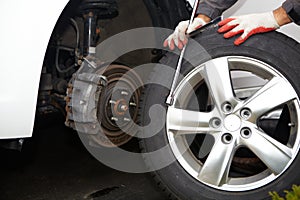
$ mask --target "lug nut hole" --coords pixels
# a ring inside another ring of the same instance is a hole
[[[251,112],[249,109],[242,109],[240,114],[242,118],[246,120],[250,118],[252,113]]]
[[[222,109],[225,114],[228,114],[232,112],[233,108],[231,104],[227,102],[223,104]]]
[[[227,133],[225,133],[222,137],[222,139],[223,143],[228,144],[230,144],[232,142],[233,138],[231,134]]]
[[[220,127],[222,122],[221,121],[219,118],[215,117],[216,118],[212,118],[210,121],[210,126],[214,128],[219,128]]]
[[[248,128],[243,128],[241,131],[241,135],[243,138],[247,138],[246,139],[251,137],[252,133],[250,129]]]

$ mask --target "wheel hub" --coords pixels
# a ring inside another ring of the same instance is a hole
[[[128,106],[126,101],[125,99],[121,99],[119,100],[118,100],[114,106],[114,113],[116,116],[120,116],[120,117],[124,116],[127,110],[128,110]]]
[[[242,121],[241,122],[241,118],[236,115],[232,114],[227,116],[226,116],[224,120],[224,127],[229,131],[233,132],[238,130],[239,129],[240,129]]]

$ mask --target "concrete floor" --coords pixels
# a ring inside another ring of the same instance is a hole
[[[155,185],[149,174],[132,174],[120,172],[107,167],[103,165],[91,156],[82,145],[76,133],[63,125],[64,120],[62,116],[56,114],[47,117],[47,121],[44,117],[37,117],[34,133],[34,137],[25,143],[24,150],[22,153],[0,149],[1,160],[0,171],[0,199],[7,200],[78,200],[82,199],[107,200],[138,200],[160,200],[164,198]],[[136,141],[131,141],[132,148],[136,148]]]

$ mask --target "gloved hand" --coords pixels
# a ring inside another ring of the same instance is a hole
[[[219,26],[221,26],[218,31],[220,33],[225,33],[223,38],[230,38],[234,36],[243,33],[240,37],[236,39],[234,43],[235,45],[239,45],[247,40],[250,36],[254,34],[267,32],[272,31],[280,27],[274,17],[273,12],[268,12],[266,13],[254,14],[238,16],[236,17],[231,17],[227,19],[225,19],[220,22],[219,21]]]
[[[166,47],[168,46],[170,50],[174,50],[175,49],[175,45],[180,49],[182,49],[184,45],[186,45],[188,40],[186,36],[186,33],[189,33],[199,28],[205,24],[207,23],[202,19],[197,17],[193,20],[193,21],[189,27],[188,28],[189,22],[189,20],[183,21],[179,23],[175,29],[175,31],[164,41],[163,46]]]

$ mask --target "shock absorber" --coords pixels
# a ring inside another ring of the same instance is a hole
[[[84,0],[80,6],[80,10],[83,16],[84,20],[84,29],[83,50],[83,55],[85,56],[91,54],[95,54],[95,50],[97,42],[97,20],[100,19],[110,19],[115,17],[118,15],[118,11],[117,4],[115,0]]]
[[[88,54],[94,54],[95,52],[96,42],[97,34],[96,36],[97,22],[97,15],[92,11],[91,11],[86,14],[84,14],[84,45],[83,43],[84,51],[84,56],[86,56]]]

